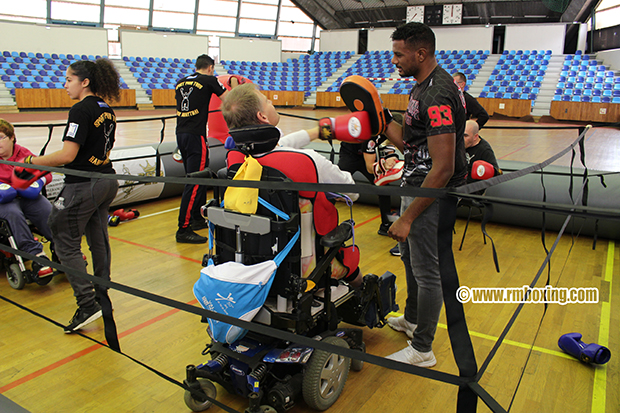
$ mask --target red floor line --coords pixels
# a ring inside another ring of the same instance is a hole
[[[380,218],[380,215],[378,215],[365,221],[361,223],[355,225],[354,228],[357,228],[368,223],[377,219]]]
[[[526,145],[516,150],[501,157],[498,159],[503,159],[523,149],[531,145],[529,144]]]
[[[96,344],[78,352],[21,378],[0,388],[0,394],[1,394],[44,374],[92,352],[103,346]],[[176,308],[171,310],[143,323],[129,329],[119,334],[119,339],[122,338],[164,319],[180,311]],[[184,259],[189,261],[201,263],[200,261],[151,247],[129,241],[111,236],[109,238],[117,241],[144,248],[175,257]],[[356,225],[355,228],[359,227],[377,219],[380,218],[380,214],[376,216]],[[191,305],[196,304],[197,300],[195,299],[187,303]]]
[[[0,387],[0,395],[16,387],[64,365],[70,362],[88,354],[102,347],[100,344],[95,344],[85,349],[75,353],[25,376],[10,383],[4,386]],[[180,311],[179,309],[172,309],[152,319],[131,328],[123,332],[118,335],[119,339],[142,329],[166,318]],[[193,305],[199,302],[195,299],[185,304]]]
[[[130,241],[115,237],[109,236],[110,239],[121,242],[147,249],[164,254],[174,257],[179,258],[193,262],[202,264],[202,261],[187,257],[183,256],[179,254],[169,252],[152,247]]]

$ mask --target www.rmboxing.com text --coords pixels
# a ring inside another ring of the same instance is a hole
[[[550,303],[563,305],[570,304],[598,303],[599,299],[599,292],[598,288],[592,287],[587,287],[571,288],[547,286],[541,288],[537,287],[532,288],[526,285],[520,288],[471,288],[466,286],[462,286],[458,289],[456,294],[457,300],[463,303],[471,302],[474,303],[530,303],[534,304],[541,303]]]

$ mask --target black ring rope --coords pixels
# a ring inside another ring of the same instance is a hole
[[[243,321],[172,300],[73,270],[60,264],[52,263],[54,268],[88,279],[92,282],[184,311],[205,316],[257,332],[273,335],[334,353],[386,367],[459,386],[459,396],[464,388],[468,388],[484,401],[493,412],[502,412],[506,411],[477,383],[494,356],[524,304],[520,304],[476,375],[472,377],[461,377],[446,373],[421,368],[396,362],[372,355],[319,342],[306,337]],[[276,189],[285,189],[342,192],[377,193],[396,195],[412,194],[443,199],[452,195],[474,199],[481,198],[489,202],[519,206],[514,201],[498,198],[476,196],[466,193],[478,189],[471,188],[474,184],[458,188],[455,192],[451,189],[431,190],[420,188],[389,188],[358,185],[298,184],[288,183],[278,183]],[[237,186],[266,188],[274,186],[261,183],[242,181],[222,183],[215,179],[156,177],[88,173],[61,168],[41,167],[0,160],[1,163],[80,176],[124,180],[128,178],[141,182],[166,182],[183,184],[188,183],[217,186]],[[552,204],[545,202],[529,202],[525,207],[539,209],[568,215],[557,238],[532,282],[532,286],[536,284],[544,268],[548,263],[572,216],[592,216],[615,219],[620,218],[620,211],[616,209],[568,206],[561,204]],[[0,248],[50,266],[50,262],[2,244]],[[557,158],[557,156],[535,165],[533,169],[540,169]],[[137,121],[162,120],[165,129],[165,122],[160,117],[126,120],[125,122]],[[49,127],[51,136],[53,126],[64,126],[64,124],[54,125],[27,125],[14,126],[31,127]],[[126,356],[166,379],[162,374],[137,360]],[[574,150],[575,143],[579,142],[585,136],[585,130],[574,144],[562,151]],[[508,174],[511,178],[497,181],[504,182],[525,175],[526,171],[520,175]],[[574,129],[574,127],[543,127],[539,129]],[[523,127],[495,127],[499,129],[535,129]],[[183,384],[170,379],[170,381],[188,390]],[[38,315],[58,325],[58,323],[44,316]],[[604,185],[602,173],[600,182]],[[287,116],[300,117],[295,115],[283,114]],[[0,296],[4,300],[11,301],[4,297]]]

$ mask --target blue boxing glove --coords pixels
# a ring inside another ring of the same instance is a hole
[[[45,185],[46,181],[45,176],[35,181],[30,186],[25,189],[16,189],[17,194],[23,198],[30,199],[34,199],[38,197],[42,189]]]
[[[13,199],[15,199],[17,195],[17,191],[10,185],[5,183],[1,183],[0,186],[0,204],[10,203]]]
[[[581,342],[582,335],[578,333],[569,333],[561,336],[558,342],[560,348],[567,353],[577,358],[581,361],[587,363],[604,364],[608,362],[611,356],[611,353],[609,349],[603,346],[594,343],[586,344],[582,341]]]

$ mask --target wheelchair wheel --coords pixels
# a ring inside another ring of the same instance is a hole
[[[26,283],[26,280],[22,272],[17,263],[12,263],[14,264],[10,264],[9,268],[6,274],[9,284],[13,288],[19,290],[23,289]]]
[[[195,412],[200,412],[206,410],[212,406],[212,402],[208,400],[204,402],[199,401],[193,398],[191,392],[186,390],[184,395],[184,399],[186,406]],[[210,380],[198,378],[199,383],[201,388],[210,398],[215,399],[217,394],[217,391],[215,386]]]
[[[351,362],[350,358],[345,357],[332,353],[317,349],[313,353],[307,365],[302,384],[303,399],[309,407],[321,411],[325,410],[333,405],[340,395],[347,380]],[[324,338],[323,342],[343,347],[348,348],[346,341],[339,337],[332,336]]]
[[[362,360],[352,359],[351,362],[351,370],[356,371],[361,371],[364,365],[364,361]],[[365,344],[363,341],[360,348],[361,353],[365,353]]]

